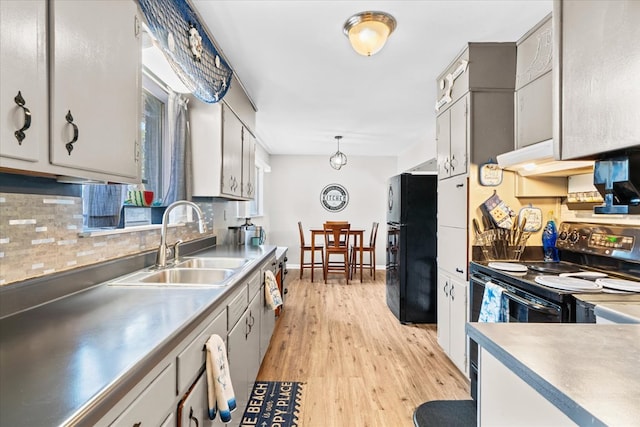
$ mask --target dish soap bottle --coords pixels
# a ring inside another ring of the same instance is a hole
[[[543,231],[542,238],[542,242],[543,246],[544,256],[543,260],[546,262],[555,262],[559,261],[559,255],[556,246],[557,234],[557,230],[555,222],[553,216],[553,211],[550,211],[548,220]]]

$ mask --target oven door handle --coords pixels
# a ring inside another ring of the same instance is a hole
[[[557,314],[557,311],[552,308],[546,307],[543,305],[536,303],[530,301],[505,290],[504,289],[502,293],[505,297],[534,310],[545,313],[552,314]]]

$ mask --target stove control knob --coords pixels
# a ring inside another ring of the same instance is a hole
[[[566,240],[568,236],[568,232],[567,231],[563,231],[559,233],[558,240],[562,241]]]
[[[580,236],[578,232],[577,231],[573,231],[569,236],[569,241],[572,243],[577,243],[579,239]]]

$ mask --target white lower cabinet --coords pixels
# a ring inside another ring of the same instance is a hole
[[[267,304],[265,298],[265,285],[261,288],[260,297],[261,301],[260,304],[262,308],[260,312],[261,316],[260,327],[260,361],[263,360],[269,346],[270,342],[275,326],[276,319],[274,310],[271,309]]]
[[[176,418],[174,413],[172,411],[172,413],[167,416],[167,417],[160,426],[161,427],[175,427],[176,425]]]
[[[177,427],[204,427],[219,426],[226,425],[220,419],[218,413],[214,420],[210,420],[208,414],[208,408],[207,385],[206,372],[203,372],[185,395],[178,405],[177,414],[177,418],[178,422]],[[232,423],[236,426],[239,416],[236,412],[232,414]],[[176,427],[175,420],[172,426]]]
[[[205,345],[211,335],[216,334],[220,336],[224,342],[226,339],[227,326],[226,309],[217,315],[205,328],[203,332],[196,337],[177,357],[177,387],[179,393],[184,393],[197,377],[205,363],[206,352]]]
[[[127,408],[111,425],[114,426],[151,426],[160,425],[165,419],[175,399],[176,394],[175,389],[176,367],[174,363],[170,363],[140,394]]]
[[[467,317],[468,285],[466,281],[457,278],[439,268],[438,275],[438,299],[437,332],[438,342],[445,352],[462,373],[468,375],[467,352],[468,347],[465,329]]]
[[[264,270],[272,267],[273,260],[269,259],[261,267],[245,277],[227,297],[178,345],[141,381],[130,390],[127,395],[111,408],[96,425],[101,426],[159,426],[163,427],[184,426],[212,426],[223,425],[219,418],[209,421],[205,364],[206,360],[205,344],[211,335],[218,334],[226,343],[231,380],[235,393],[237,408],[232,414],[231,426],[238,426],[241,420],[275,325],[275,313],[266,308],[264,296]],[[266,347],[260,347],[265,342]]]
[[[260,366],[259,347],[260,341],[259,336],[260,306],[261,298],[256,294],[243,315],[237,323],[231,330],[228,335],[228,355],[231,378],[237,402],[238,412],[243,413],[248,402],[248,398],[251,391]]]

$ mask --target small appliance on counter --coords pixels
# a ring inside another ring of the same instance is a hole
[[[251,224],[250,218],[247,218],[244,225],[228,227],[230,235],[230,244],[235,245],[239,245],[256,246],[264,244],[265,240],[265,232],[263,227]]]
[[[604,205],[594,207],[594,213],[599,214],[640,214],[640,152],[635,152],[631,154],[615,157],[608,159],[596,161],[594,167],[594,184],[597,189],[604,199]]]

